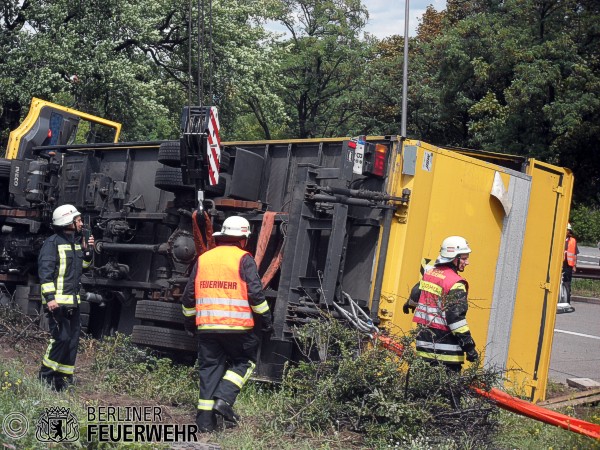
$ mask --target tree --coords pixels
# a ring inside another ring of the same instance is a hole
[[[342,135],[353,127],[352,120],[357,111],[352,102],[352,93],[359,89],[357,79],[365,68],[366,45],[358,37],[369,15],[359,0],[285,0],[281,2],[282,7],[275,17],[286,27],[289,37],[280,43],[280,48],[287,51],[282,66],[282,85],[280,96],[286,103],[289,116],[293,118],[290,131],[292,135],[302,138],[320,136]]]
[[[426,81],[413,86],[412,97],[432,99],[437,111],[428,127],[420,127],[422,139],[439,144],[481,148],[533,156],[545,161],[573,167],[577,180],[575,198],[598,197],[600,174],[600,141],[598,127],[600,111],[599,84],[599,4],[589,0],[509,0],[465,1],[451,0],[442,23],[442,32],[427,41],[421,41],[415,57],[420,71],[425,67]]]
[[[3,68],[0,80],[2,147],[6,142],[8,131],[14,129],[25,114],[32,97],[40,97],[123,123],[122,140],[173,139],[179,137],[179,118],[182,106],[189,100],[196,105],[199,90],[197,84],[199,67],[203,72],[201,91],[213,94],[211,99],[206,95],[203,101],[220,107],[223,130],[233,136],[244,133],[237,125],[237,117],[248,113],[253,98],[271,106],[262,116],[275,123],[284,116],[283,103],[269,91],[270,80],[275,79],[276,57],[268,44],[268,35],[262,27],[263,15],[270,0],[257,1],[215,2],[212,8],[212,32],[209,37],[208,0],[206,6],[204,58],[199,66],[196,45],[198,40],[197,3],[186,0],[95,0],[82,2],[35,0],[20,2],[16,0],[3,8],[0,59]]]
[[[279,2],[275,0],[265,0],[258,2],[251,0],[239,0],[214,4],[214,23],[212,37],[213,54],[206,57],[213,60],[214,97],[208,102],[219,107],[225,137],[229,139],[270,139],[286,126],[289,119],[279,92],[283,87],[280,71],[282,57],[281,50],[274,42],[275,36],[264,29],[264,22],[272,13]]]
[[[141,138],[155,134],[152,118],[169,114],[163,99],[172,98],[174,93],[166,94],[172,84],[157,67],[155,61],[168,51],[168,46],[178,44],[183,38],[171,28],[182,19],[175,8],[163,17],[165,2],[142,2],[110,0],[82,2],[32,0],[22,4],[20,14],[28,25],[19,29],[20,45],[6,55],[3,66],[4,75],[12,80],[12,84],[2,91],[3,103],[15,105],[17,111],[23,115],[33,96],[53,101],[71,99],[67,105],[124,123],[123,139]],[[170,136],[175,129],[172,125],[166,132]]]
[[[12,95],[16,78],[15,69],[12,62],[13,49],[20,48],[27,37],[23,30],[30,4],[28,0],[22,2],[18,0],[6,0],[0,12],[0,65],[1,69],[0,74],[0,155],[4,155],[3,148],[8,139],[9,132],[18,126],[20,119],[20,104],[18,98]]]

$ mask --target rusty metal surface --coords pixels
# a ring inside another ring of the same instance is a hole
[[[40,218],[41,214],[39,210],[27,210],[16,208],[9,209],[0,209],[0,216],[6,217],[25,218]]]

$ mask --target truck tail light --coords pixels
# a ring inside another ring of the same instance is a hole
[[[387,167],[388,146],[381,144],[373,144],[369,143],[365,148],[364,157],[363,174],[367,175],[371,175],[382,178],[386,177]]]

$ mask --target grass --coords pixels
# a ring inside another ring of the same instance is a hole
[[[600,441],[572,432],[517,415],[503,410],[501,416],[501,428],[493,444],[492,448],[500,450],[519,449],[525,450],[558,449],[600,449]],[[593,414],[587,419],[600,424],[600,410],[596,407],[595,417]],[[573,416],[575,415],[573,410],[565,409],[560,412]]]
[[[89,449],[113,449],[122,448],[122,444],[101,444],[87,441],[87,431],[86,412],[88,406],[97,406],[97,402],[87,402],[78,397],[76,392],[55,393],[38,381],[36,377],[25,372],[22,366],[12,361],[0,360],[0,378],[2,382],[0,390],[0,416],[3,422],[0,431],[0,447],[10,449],[27,449],[32,450],[52,448],[72,448],[81,447]],[[46,416],[48,409],[57,407],[65,408],[78,419],[79,443],[70,443],[40,442],[36,436],[36,430],[39,424]],[[7,426],[12,427],[13,431],[25,430],[24,436],[16,438],[12,435],[9,436],[10,431]],[[140,444],[133,444],[130,448],[145,448]],[[5,421],[6,417],[10,417],[9,422]]]
[[[411,408],[418,414],[423,413],[417,396],[409,403],[394,390],[394,385],[404,387],[394,359],[379,353],[364,356],[359,354],[331,361],[329,368],[314,366],[296,372],[280,386],[251,381],[244,388],[234,407],[243,418],[238,427],[213,434],[203,439],[227,449],[337,450],[372,449],[433,449],[448,450],[489,448],[502,450],[517,449],[600,448],[600,442],[556,427],[501,410],[492,416],[496,424],[488,440],[482,442],[476,432],[466,433],[458,428],[444,439],[426,431],[406,409]],[[82,448],[122,448],[123,444],[102,444],[87,440],[87,407],[102,404],[115,406],[136,404],[167,405],[177,412],[179,420],[168,418],[164,423],[193,423],[197,393],[197,371],[195,367],[175,364],[169,360],[132,345],[128,337],[118,335],[105,341],[82,340],[77,370],[81,381],[72,391],[60,393],[51,392],[38,381],[33,365],[22,362],[39,358],[25,347],[16,357],[0,359],[0,447],[9,449]],[[56,406],[67,408],[79,419],[80,444],[40,443],[35,436],[36,425],[47,409]],[[12,439],[2,427],[2,420],[12,413],[23,413],[28,420],[29,428],[27,434],[18,440]],[[567,409],[564,413],[595,423],[600,423],[600,406],[587,408]],[[441,373],[430,372],[433,381],[423,382],[411,378],[411,389],[430,386]],[[424,405],[434,405],[433,413],[439,410],[439,397],[421,399]],[[549,383],[549,394],[564,394],[564,385]],[[128,444],[128,448],[149,448],[147,444]],[[378,411],[377,421],[367,420],[373,410]],[[309,408],[307,402],[321,403],[319,408]],[[3,347],[11,341],[0,335]],[[358,422],[352,414],[354,410],[360,414]],[[417,366],[411,373],[417,378]],[[309,378],[313,373],[318,377],[313,381]],[[447,407],[442,406],[442,412],[448,414]],[[407,433],[398,433],[399,429],[407,429]],[[360,389],[368,394],[361,398]],[[425,421],[436,419],[432,414]],[[162,448],[154,443],[151,448]]]
[[[572,283],[572,295],[585,297],[589,297],[600,298],[600,280],[588,279],[583,279],[573,278]]]
[[[375,449],[419,449],[428,448],[442,450],[469,449],[482,448],[469,446],[469,436],[465,436],[461,443],[451,440],[433,445],[425,434],[402,441],[397,441],[382,439],[366,446],[359,435],[338,430],[327,430],[319,432],[292,428],[282,429],[274,426],[272,418],[279,410],[277,403],[278,387],[250,381],[240,396],[236,408],[244,419],[238,428],[214,434],[209,441],[218,444],[224,449],[255,450],[279,449],[283,450],[342,449],[370,448]],[[26,374],[21,365],[4,359],[0,363],[0,417],[4,418],[8,413],[23,412],[29,421],[29,432],[19,440],[11,439],[0,429],[0,446],[6,448],[31,449],[35,450],[48,448],[49,444],[39,442],[35,437],[35,425],[46,408],[61,406],[69,409],[79,420],[80,447],[90,449],[101,448],[105,449],[122,448],[121,444],[100,444],[86,440],[86,407],[91,404],[82,399],[77,392],[57,394],[44,387],[30,374]],[[600,442],[589,438],[507,412],[500,411],[500,430],[487,448],[501,449],[545,449],[574,448],[600,449]],[[600,407],[565,411],[572,415],[585,416],[590,421],[600,424]],[[71,444],[54,443],[51,448],[77,448]],[[129,444],[128,448],[149,448],[141,444]],[[161,448],[154,444],[151,448]]]

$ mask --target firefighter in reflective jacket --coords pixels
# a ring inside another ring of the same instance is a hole
[[[81,325],[79,308],[80,298],[80,281],[83,269],[89,267],[91,263],[94,240],[93,235],[85,242],[81,234],[83,227],[81,216],[75,207],[67,204],[58,207],[53,211],[52,224],[56,233],[45,240],[38,257],[38,274],[40,279],[43,305],[48,320],[51,337],[48,347],[44,355],[39,375],[40,379],[57,391],[63,390],[72,383]]]
[[[240,391],[254,370],[259,344],[259,337],[254,333],[255,319],[260,320],[262,332],[272,332],[272,316],[265,298],[255,261],[245,249],[250,232],[248,220],[234,215],[224,221],[221,232],[213,234],[218,246],[199,256],[185,289],[182,299],[186,330],[197,335],[199,343],[199,397],[197,409],[196,422],[200,431],[209,432],[216,429],[217,413],[228,422],[235,424],[239,418],[232,407]]]
[[[410,297],[403,307],[404,312],[414,311],[413,322],[419,324],[419,330],[416,339],[416,349],[419,356],[436,365],[442,363],[448,371],[460,372],[466,354],[467,361],[474,362],[479,358],[466,318],[468,307],[467,295],[468,291],[468,282],[458,274],[466,268],[471,251],[466,240],[459,236],[450,236],[443,241],[439,255],[434,266],[425,272],[420,282],[412,289]]]

